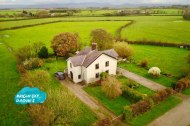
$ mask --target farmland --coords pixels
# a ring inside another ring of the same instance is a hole
[[[44,42],[48,48],[50,53],[54,53],[50,47],[51,41],[54,36],[62,32],[75,32],[79,34],[82,47],[84,47],[90,44],[90,32],[95,29],[100,28],[104,29],[111,33],[115,37],[118,29],[122,26],[130,22],[129,20],[133,20],[136,22],[121,31],[122,38],[132,41],[140,41],[142,40],[167,42],[178,43],[190,43],[190,37],[188,33],[190,32],[190,22],[183,20],[181,16],[130,16],[126,17],[84,17],[52,18],[12,21],[0,22],[0,29],[39,24],[57,21],[61,21],[54,23],[9,30],[0,31],[0,43],[5,43],[0,45],[0,50],[2,55],[0,55],[1,63],[8,65],[5,67],[0,65],[0,67],[4,72],[0,73],[7,73],[0,76],[1,83],[10,83],[15,87],[3,87],[0,89],[12,89],[13,94],[9,94],[9,97],[13,97],[16,91],[18,91],[19,87],[15,86],[19,81],[19,75],[16,70],[16,65],[15,60],[4,46],[4,44],[12,48],[14,51],[25,45],[32,44],[35,42]],[[171,87],[171,83],[177,81],[177,77],[181,76],[183,68],[189,67],[189,65],[186,58],[189,52],[189,50],[171,47],[164,47],[144,45],[135,45],[130,45],[134,51],[134,55],[132,58],[136,64],[121,63],[119,66],[140,75],[157,82],[167,87]],[[181,101],[175,97],[171,97],[157,106],[152,110],[136,118],[129,123],[132,125],[146,125],[151,121],[164,113],[179,103]],[[119,97],[117,99],[110,101],[101,90],[101,87],[88,87],[84,90],[97,99],[109,109],[118,115],[122,114],[123,106],[132,104],[129,100]],[[81,113],[74,124],[86,125],[90,125],[96,121],[95,115],[90,111],[88,107],[84,105],[78,100],[79,104],[81,104]],[[147,70],[138,66],[139,62],[144,59],[147,59],[150,67],[156,66],[160,68],[162,72],[173,75],[173,77],[168,77],[161,75],[160,78],[153,78],[147,75]],[[45,64],[41,69],[46,70],[51,74],[53,78],[53,73],[60,70],[63,71],[66,67],[66,59],[62,59],[57,61],[54,58],[52,61]],[[18,113],[17,111],[23,110],[20,116],[25,116],[25,121],[17,119],[15,120],[21,121],[17,124],[25,124],[29,122],[29,120],[26,115],[25,108],[20,108],[14,107],[14,114]],[[154,94],[154,92],[142,86],[141,86],[136,90],[139,92],[150,95]],[[59,82],[54,79],[52,80],[52,88],[59,89]],[[83,16],[88,15],[90,11],[87,10],[82,12]],[[125,84],[126,79],[122,77],[118,79]],[[102,10],[94,13],[101,15],[105,13]],[[179,11],[173,10],[164,10],[172,13],[176,13]],[[106,13],[113,13],[116,10],[109,10]],[[11,114],[6,117],[10,117],[10,120],[14,118]],[[189,90],[185,90],[185,94],[189,94]],[[12,106],[10,100],[5,101]],[[9,73],[13,78],[7,78]],[[10,82],[14,81],[14,85]],[[9,108],[3,107],[7,110]]]

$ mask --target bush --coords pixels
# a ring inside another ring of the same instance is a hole
[[[108,79],[106,78],[110,75],[106,72],[102,72],[100,75],[101,80],[103,80]]]
[[[146,59],[144,59],[140,61],[140,65],[141,67],[145,67],[145,69],[148,65],[148,60]]]
[[[186,10],[183,15],[183,18],[186,20],[190,20],[190,10]]]
[[[134,81],[130,79],[128,79],[126,85],[131,88],[138,88],[139,86],[139,84]]]
[[[151,75],[155,76],[156,77],[160,76],[161,70],[157,67],[153,67],[149,69],[148,73]]]
[[[176,90],[179,92],[185,89],[190,87],[190,76],[189,78],[190,75],[187,75],[186,77],[179,80],[176,84]]]
[[[24,47],[18,49],[18,52],[17,50],[15,54],[17,62],[19,64],[20,64],[24,61],[32,57],[34,57],[34,55],[32,51],[32,47],[27,45],[28,46],[24,46]]]
[[[123,87],[122,90],[122,96],[126,98],[131,100],[133,102],[137,102],[147,97],[145,96],[147,95],[144,95],[135,90],[132,89],[128,87]]]
[[[102,82],[102,90],[106,95],[108,97],[112,99],[117,97],[121,95],[122,93],[121,87],[121,83],[116,79],[117,78],[113,76],[109,76],[104,80]]]
[[[42,89],[47,88],[48,88],[48,84],[50,83],[51,78],[48,72],[43,70],[34,70],[36,71],[32,71],[28,72],[21,77],[21,80],[19,84],[22,86],[38,87]]]
[[[129,46],[130,45],[125,42],[118,42],[114,44],[114,49],[118,54],[120,57],[130,59],[131,58],[133,54],[133,52],[132,48]]]
[[[133,112],[131,106],[128,106],[128,105],[124,107],[124,117],[126,122],[129,122],[127,121],[132,120],[133,116]]]
[[[20,64],[21,65],[17,65],[17,70],[18,70],[20,74],[25,74],[27,71],[24,66]]]
[[[41,65],[42,67],[44,63],[43,60],[42,60],[38,58],[30,58],[29,60],[25,60],[23,63],[23,67],[24,65],[25,69],[30,70],[41,67]]]
[[[98,121],[96,125],[93,126],[113,126],[111,120],[108,118],[104,118],[106,119],[102,119]]]
[[[189,53],[187,58],[188,62],[189,64],[190,62],[190,53]]]
[[[53,114],[52,110],[48,109],[48,107],[43,104],[38,105],[38,104],[36,105],[29,105],[27,109],[28,112],[31,119],[32,125],[35,126],[39,125],[42,126],[48,126],[50,123],[52,118],[51,117]]]
[[[43,46],[38,53],[38,57],[41,58],[48,58],[48,51],[47,47]]]

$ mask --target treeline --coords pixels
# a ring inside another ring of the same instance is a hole
[[[74,9],[70,10],[72,9],[52,9],[54,10],[50,10],[49,13],[66,13],[71,12],[76,13],[80,12],[80,10]]]
[[[183,18],[186,20],[190,20],[190,10],[186,10],[183,15]]]

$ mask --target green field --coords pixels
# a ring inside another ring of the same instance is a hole
[[[3,37],[5,42],[7,44],[15,49],[16,49],[24,45],[26,45],[30,43],[38,42],[40,41],[46,43],[47,47],[50,47],[50,43],[54,36],[62,32],[77,32],[81,38],[81,43],[82,41],[83,45],[88,45],[90,42],[90,32],[95,29],[100,28],[106,29],[106,30],[110,32],[114,35],[117,29],[121,26],[129,22],[125,21],[116,22],[112,21],[101,21],[99,22],[64,22],[39,26],[14,30],[5,31],[1,32],[1,37]],[[5,37],[2,35],[7,35],[10,37]]]
[[[0,124],[1,126],[10,125],[14,126],[18,125],[23,126],[28,126],[30,121],[30,120],[26,111],[25,112],[26,106],[18,105],[17,106],[14,102],[14,97],[16,94],[20,89],[19,85],[18,87],[19,78],[19,74],[16,70],[16,63],[13,56],[8,50],[5,46],[4,44],[0,44],[0,64],[1,62],[0,69],[1,69],[0,76],[0,90],[1,94],[0,99],[1,103],[0,104]]]
[[[190,28],[190,22],[188,21],[184,21],[182,17],[182,16],[139,16],[137,17],[130,17],[129,19],[135,20],[136,22],[123,30],[122,32],[122,36],[123,38],[127,38],[128,40],[137,41],[142,41],[142,40],[167,42],[178,43],[190,43],[190,34],[189,36]]]

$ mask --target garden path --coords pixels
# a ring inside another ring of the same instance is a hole
[[[117,70],[117,71],[122,73],[123,75],[124,76],[139,83],[140,84],[154,91],[156,91],[161,90],[167,88],[157,83],[143,77],[129,71],[118,67]]]
[[[162,116],[161,116],[149,124],[148,126],[189,126],[190,124],[190,116],[189,118],[190,112],[190,98],[188,97],[189,98],[182,100],[184,101],[172,109],[170,110]]]

